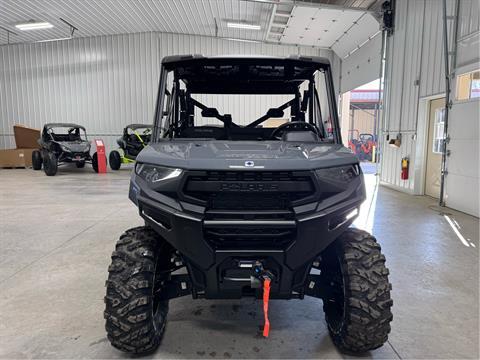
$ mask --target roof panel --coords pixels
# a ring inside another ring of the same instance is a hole
[[[12,43],[38,41],[69,37],[69,26],[63,23],[60,18],[65,19],[79,29],[75,33],[75,37],[82,37],[100,35],[156,31],[173,33],[215,36],[215,19],[218,26],[218,36],[231,37],[252,40],[264,40],[273,6],[271,3],[233,0],[199,0],[195,1],[187,0],[81,0],[48,0],[2,0],[2,11],[0,11],[0,26],[16,33],[9,36]],[[15,24],[30,21],[28,20],[47,21],[53,24],[55,28],[36,31],[21,31],[15,28]],[[240,22],[246,22],[260,25],[262,30],[233,29],[227,27],[227,21]],[[6,31],[0,29],[0,44],[5,44],[7,40]]]
[[[312,4],[318,2],[318,6],[277,5],[277,12],[281,12],[282,18],[287,22],[283,32],[276,36],[266,36],[274,7],[273,3],[240,0],[105,0],[0,0],[2,4],[0,15],[0,26],[15,32],[9,36],[11,43],[40,41],[70,37],[70,28],[59,19],[64,19],[78,28],[75,37],[157,31],[160,32],[216,36],[216,24],[218,28],[218,36],[223,37],[258,41],[278,39],[280,43],[332,48],[338,55],[343,57],[374,33],[372,29],[378,26],[372,16],[363,11],[328,7],[332,5],[364,8],[373,4],[375,0],[312,0]],[[30,20],[47,21],[53,24],[55,28],[37,31],[21,31],[15,28],[15,24]],[[244,22],[261,25],[261,31],[227,28],[227,22]],[[6,31],[0,29],[0,45],[7,43]],[[360,23],[350,34],[346,34],[356,21]]]

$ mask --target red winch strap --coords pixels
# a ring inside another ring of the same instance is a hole
[[[263,304],[265,323],[264,325],[263,336],[268,338],[269,334],[270,325],[268,317],[268,306],[270,291],[270,284],[271,280],[269,279],[265,279],[263,283]]]

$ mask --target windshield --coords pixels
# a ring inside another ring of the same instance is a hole
[[[340,137],[333,89],[331,85],[330,67],[306,61],[290,61],[283,59],[264,61],[257,59],[221,59],[209,58],[201,62],[197,61],[183,62],[162,67],[154,136],[157,141],[163,138],[190,139],[241,140],[271,140],[288,141],[294,139],[301,141],[340,142]]]
[[[84,129],[79,127],[69,127],[57,126],[55,127],[51,127],[46,129],[46,133],[55,141],[62,141],[77,142],[86,141],[87,139],[86,133]]]

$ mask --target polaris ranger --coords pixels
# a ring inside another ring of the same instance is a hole
[[[389,279],[384,257],[375,238],[367,232],[350,227],[366,197],[363,178],[357,157],[342,145],[330,64],[328,60],[320,57],[207,57],[195,56],[167,56],[162,63],[152,142],[139,154],[131,179],[129,197],[137,206],[146,225],[128,230],[121,236],[113,253],[107,282],[105,319],[108,338],[113,346],[126,352],[140,354],[152,352],[159,346],[166,325],[169,300],[189,294],[194,299],[236,299],[244,297],[263,299],[265,316],[264,337],[269,334],[268,305],[270,299],[301,299],[309,295],[322,300],[327,325],[333,341],[342,352],[361,353],[377,348],[386,343],[392,317]],[[256,108],[246,107],[239,112],[231,104],[241,104],[247,97],[259,105],[268,106],[257,119],[251,115]],[[236,95],[237,102],[230,101]]]

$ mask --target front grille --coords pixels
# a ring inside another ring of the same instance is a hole
[[[285,210],[291,208],[292,203],[306,198],[314,194],[315,189],[310,174],[306,172],[277,172],[255,171],[211,171],[188,175],[182,194],[188,197],[202,202],[207,209],[232,210]]]
[[[296,231],[295,217],[292,208],[295,204],[307,199],[315,194],[315,187],[309,171],[292,172],[288,171],[269,172],[265,171],[208,171],[206,172],[190,172],[187,176],[182,195],[188,201],[193,201],[201,204],[206,207],[204,225],[204,237],[216,248],[282,248],[287,246],[295,239]]]

